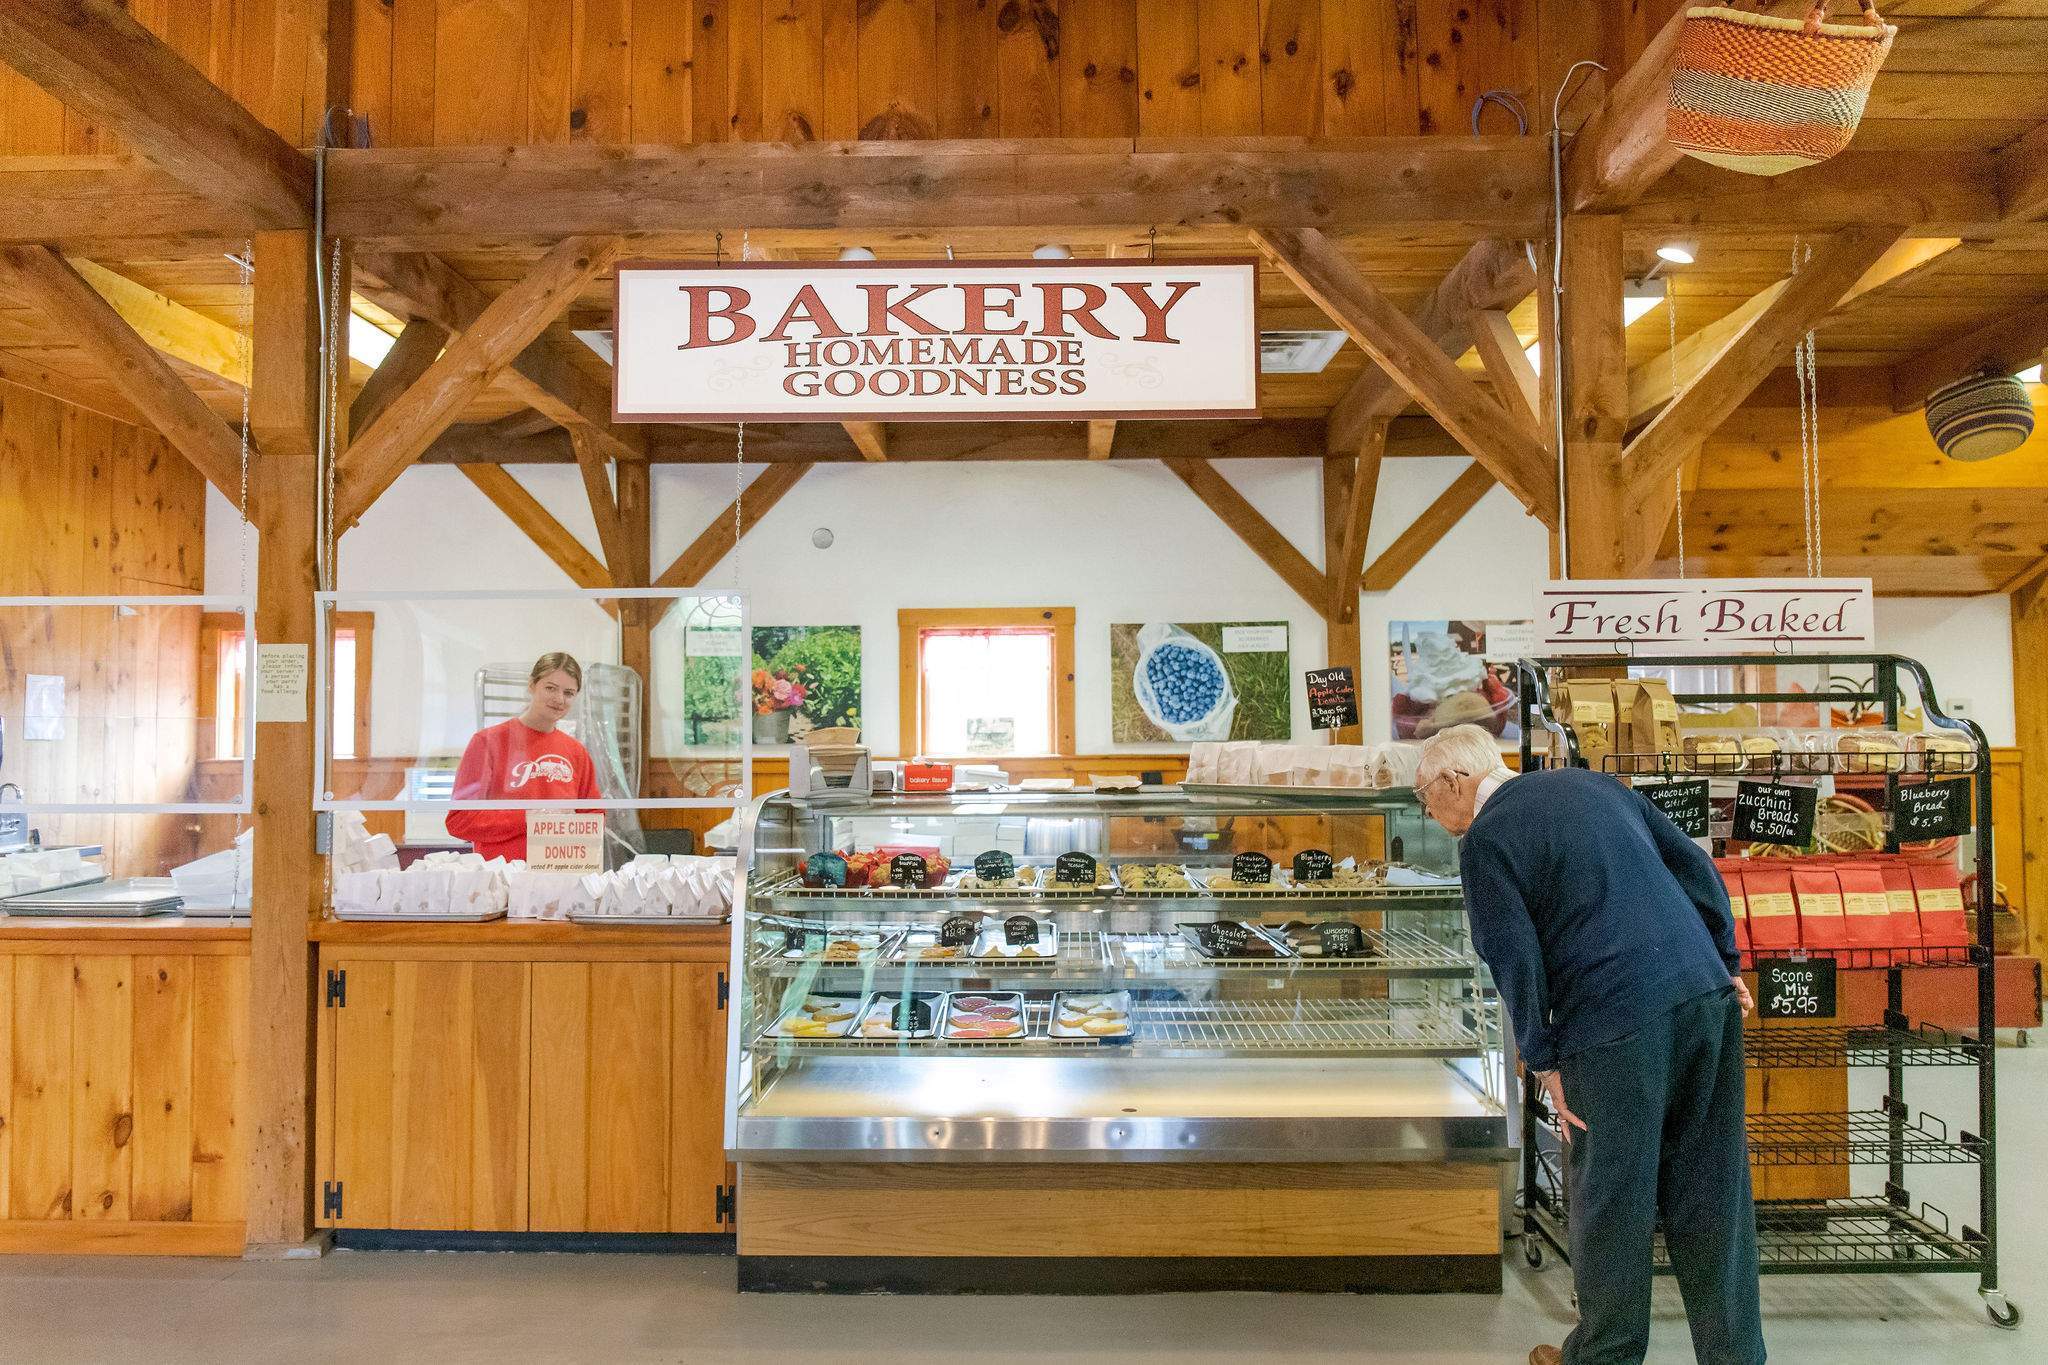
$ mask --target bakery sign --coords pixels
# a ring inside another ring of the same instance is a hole
[[[614,417],[623,422],[980,419],[1046,420],[1133,417],[1244,417],[1257,415],[1257,269],[1251,258],[1159,261],[753,262],[710,267],[630,261],[617,267]]]
[[[1613,654],[1806,654],[1869,650],[1873,643],[1872,586],[1868,578],[1577,580],[1551,582],[1538,589],[1535,617],[1537,655]]]

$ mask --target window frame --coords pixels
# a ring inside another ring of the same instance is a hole
[[[356,653],[354,684],[355,706],[353,729],[355,762],[370,757],[370,685],[375,615],[372,611],[332,612],[335,630],[353,633]],[[199,656],[199,719],[214,721],[217,735],[220,722],[216,704],[220,651],[226,635],[244,630],[242,616],[229,612],[206,612],[202,614]],[[226,758],[213,758],[203,761],[240,762],[245,755],[232,754]],[[239,724],[234,730],[238,740],[243,731]]]
[[[1049,631],[1053,640],[1050,731],[1055,749],[1047,757],[1076,757],[1074,637],[1075,609],[1071,607],[933,608],[899,609],[899,748],[902,757],[924,756],[966,762],[987,761],[987,755],[946,755],[927,752],[924,747],[922,642],[926,631],[939,630]]]

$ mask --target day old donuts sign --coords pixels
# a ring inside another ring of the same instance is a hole
[[[618,267],[614,415],[620,421],[1046,420],[1133,417],[1247,416],[1257,414],[1257,272],[1254,260],[1210,259],[1165,261],[755,262],[708,267],[629,262]]]

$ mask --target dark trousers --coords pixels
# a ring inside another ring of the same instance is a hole
[[[1700,1365],[1758,1365],[1766,1359],[1760,1323],[1756,1234],[1744,1123],[1745,1098],[1741,1008],[1731,989],[1695,997],[1637,1033],[1560,1061],[1565,1103],[1588,1125],[1569,1144],[1569,1242],[1581,1321],[1563,1345],[1566,1365],[1632,1365],[1643,1360],[1649,1343],[1652,1234],[1660,1216]]]

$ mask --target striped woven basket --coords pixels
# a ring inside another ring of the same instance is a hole
[[[1666,125],[1669,141],[1687,154],[1716,165],[1751,174],[1776,175],[1827,159],[1847,146],[1861,118],[1869,90],[1898,30],[1882,22],[1872,0],[1862,0],[1862,24],[1826,23],[1827,0],[1815,0],[1804,23],[1724,6],[1690,8],[1679,35]]]
[[[2024,383],[2011,375],[1984,372],[1950,384],[1934,392],[1925,403],[1925,418],[1932,437],[1948,458],[1964,461],[1984,460],[2006,454],[2025,443],[2035,427],[2030,396]]]

